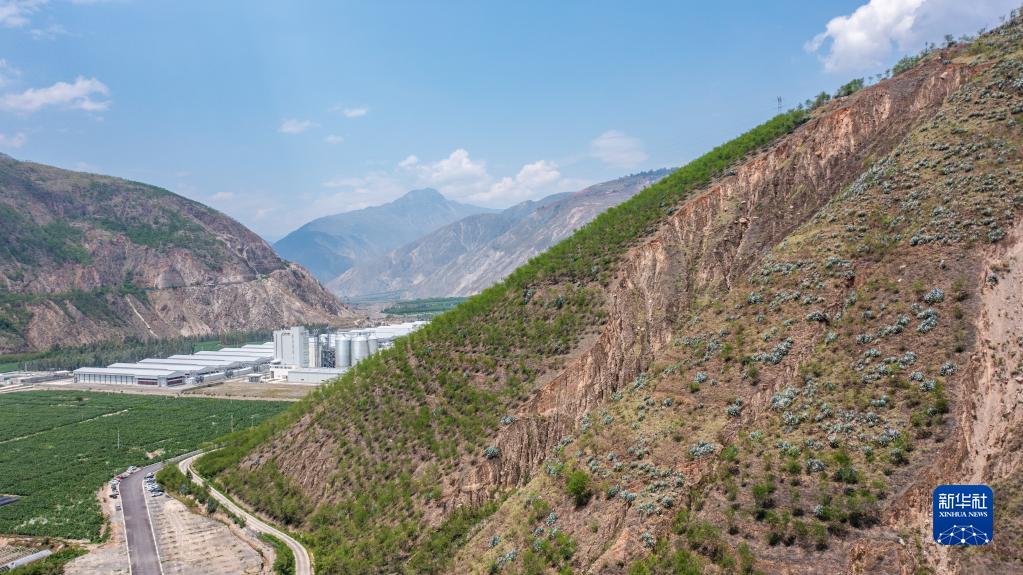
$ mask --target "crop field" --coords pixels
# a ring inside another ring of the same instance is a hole
[[[44,391],[0,394],[0,493],[20,496],[16,503],[0,507],[0,533],[97,540],[104,521],[95,493],[107,481],[130,465],[140,465],[191,451],[227,432],[255,425],[287,407],[287,402],[229,400],[101,393]]]
[[[395,315],[404,315],[437,314],[452,309],[469,298],[464,297],[449,297],[445,298],[435,298],[419,299],[399,301],[382,310],[384,314]]]

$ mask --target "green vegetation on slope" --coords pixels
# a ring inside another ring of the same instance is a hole
[[[273,547],[276,556],[273,565],[275,575],[295,575],[295,561],[294,554],[290,548],[279,539],[269,534],[262,534],[259,536]]]
[[[453,470],[458,458],[482,456],[482,442],[495,432],[502,414],[526,399],[540,375],[557,367],[586,334],[595,331],[605,319],[604,283],[610,280],[621,256],[694,190],[706,184],[741,158],[790,132],[807,118],[804,112],[784,113],[705,155],[584,226],[572,236],[520,268],[506,280],[435,319],[428,327],[396,342],[394,349],[368,358],[338,382],[320,388],[283,417],[252,434],[236,436],[229,447],[203,458],[199,471],[207,476],[219,473],[218,480],[247,501],[258,502],[293,496],[297,488],[266,464],[273,481],[238,464],[246,454],[309,410],[316,414],[316,425],[328,431],[338,446],[327,455],[342,461],[329,480],[331,495],[303,520],[321,573],[371,572],[402,563],[414,544],[425,536],[422,520],[422,506],[439,495],[438,477]]]
[[[119,472],[131,465],[142,465],[151,459],[146,455],[158,453],[157,458],[172,457],[192,450],[228,432],[233,421],[236,428],[257,424],[282,410],[287,403],[74,392],[20,392],[0,395],[0,493],[18,495],[18,502],[0,508],[0,533],[96,539],[104,521],[96,497],[97,490]]]
[[[384,313],[392,315],[404,315],[435,314],[450,310],[468,299],[464,297],[447,297],[445,298],[429,298],[399,301],[382,310]]]
[[[71,262],[78,263],[88,263],[91,259],[88,251],[82,243],[83,233],[63,220],[59,220],[43,225],[39,225],[21,213],[4,207],[0,212],[0,225],[4,230],[8,240],[0,244],[0,260],[10,259],[23,264],[35,264],[45,260],[58,264]]]

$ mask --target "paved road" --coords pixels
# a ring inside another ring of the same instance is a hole
[[[258,532],[272,535],[286,544],[293,553],[295,558],[295,575],[313,575],[311,557],[303,545],[293,538],[261,520],[237,505],[224,495],[210,486],[209,492],[220,504],[236,515],[244,518],[247,526]],[[197,454],[185,458],[178,463],[179,469],[186,475],[190,473],[193,480],[201,486],[206,481],[192,470],[191,466],[194,460],[202,454]],[[136,571],[131,575],[139,575]]]
[[[159,553],[146,500],[150,495],[144,490],[144,476],[148,473],[157,471],[165,465],[161,462],[143,468],[121,481],[119,491],[128,550],[131,575],[162,575]]]

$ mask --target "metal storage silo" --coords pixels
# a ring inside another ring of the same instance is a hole
[[[352,341],[349,336],[342,334],[337,335],[335,347],[335,367],[350,367],[352,364]]]
[[[379,349],[379,345],[378,338],[374,335],[370,335],[367,339],[368,349],[368,353],[371,355],[376,353]]]
[[[354,365],[369,355],[368,341],[367,336],[360,334],[355,337],[352,341],[352,365]]]
[[[309,348],[308,357],[308,362],[306,367],[317,368],[321,366],[320,341],[318,337],[310,337],[308,341]]]

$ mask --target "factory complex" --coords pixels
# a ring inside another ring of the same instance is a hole
[[[74,382],[82,384],[117,384],[168,387],[207,385],[229,379],[243,379],[253,383],[267,381],[317,384],[337,377],[366,357],[391,346],[394,339],[409,334],[427,323],[419,321],[312,335],[305,327],[299,326],[275,331],[271,342],[223,348],[216,351],[199,351],[193,354],[171,356],[167,358],[150,358],[128,363],[115,363],[105,367],[86,367],[73,370]]]

